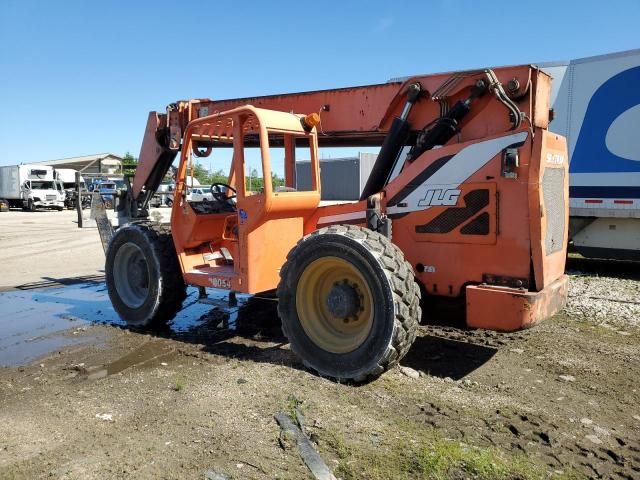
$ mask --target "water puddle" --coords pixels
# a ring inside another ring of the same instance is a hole
[[[175,354],[175,350],[169,346],[155,341],[151,341],[144,344],[101,369],[90,372],[87,376],[87,380],[96,380],[119,373],[131,367],[158,364],[163,360],[167,359]]]
[[[98,341],[94,335],[74,335],[68,330],[94,324],[106,324],[123,327],[125,323],[120,319],[112,307],[104,284],[94,282],[55,288],[0,292],[0,366],[15,366],[28,364],[41,357],[67,346]],[[169,325],[172,335],[178,336],[197,329],[210,320],[213,306],[197,303],[197,289],[189,288],[185,307]],[[234,307],[222,315],[224,327],[230,329],[234,328],[239,307]],[[209,290],[209,298],[223,300],[228,295],[225,291]],[[110,366],[113,371],[132,361],[141,362],[133,358],[123,359],[121,364]],[[142,360],[152,352],[133,352],[132,356],[141,355]],[[246,302],[247,296],[238,295],[238,306]]]

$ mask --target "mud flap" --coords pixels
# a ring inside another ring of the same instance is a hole
[[[113,235],[113,228],[107,214],[105,205],[101,195],[97,192],[93,192],[91,199],[91,203],[90,218],[96,221],[97,226],[104,252],[106,253],[109,244]]]

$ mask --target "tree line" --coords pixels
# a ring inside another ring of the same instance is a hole
[[[228,181],[228,173],[220,169],[211,172],[198,162],[193,163],[192,175],[202,185],[210,185],[214,183],[221,183],[226,184]],[[254,168],[250,172],[245,175],[246,188],[252,191],[260,191],[264,186],[264,182],[263,175]],[[122,165],[123,169],[123,174],[133,174],[137,165],[137,158],[128,152],[123,157]],[[284,178],[272,172],[272,189],[285,184]],[[169,182],[174,180],[169,172],[165,181]]]

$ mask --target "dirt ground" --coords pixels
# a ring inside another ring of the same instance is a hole
[[[34,283],[54,282],[58,278],[66,278],[88,276],[99,274],[103,266],[99,260],[102,250],[95,222],[86,222],[90,225],[82,229],[77,228],[77,212],[66,210],[62,212],[52,211],[23,212],[18,210],[0,213],[0,288],[14,287]],[[85,214],[88,219],[88,209]]]
[[[103,274],[104,256],[95,222],[89,218],[89,210],[83,210],[83,229],[77,228],[77,214],[75,210],[65,210],[61,212],[50,210],[39,210],[35,212],[27,212],[14,209],[8,212],[0,212],[0,290],[17,287],[49,286],[57,283],[57,279],[81,281],[85,277],[90,278]],[[167,208],[152,209],[152,215],[165,219],[171,211]],[[114,217],[113,212],[109,212],[110,218]]]
[[[99,275],[102,259],[97,233],[71,232],[76,226],[59,216],[61,234],[39,245],[30,235],[29,252],[53,247],[49,257],[78,251],[72,240],[86,250],[82,261],[70,253],[61,274],[43,267],[11,271],[22,263],[13,258],[25,255],[7,224],[33,221],[28,213],[12,212],[10,221],[0,213],[0,277],[5,287],[30,286],[0,292],[0,339],[16,329],[6,317],[20,315],[46,323],[49,315],[66,322],[59,335],[73,340],[30,363],[0,368],[0,478],[108,479],[113,478],[203,478],[209,469],[229,479],[312,478],[294,448],[282,448],[275,413],[301,411],[307,433],[338,479],[481,478],[640,478],[639,333],[640,274],[637,265],[570,259],[571,298],[565,312],[529,330],[509,334],[462,329],[458,305],[428,305],[424,326],[402,366],[363,386],[339,384],[308,372],[291,352],[280,332],[274,300],[242,298],[240,310],[228,312],[193,305],[195,293],[189,295],[186,312],[161,333],[125,329],[108,305],[105,289]],[[13,350],[38,345],[38,334],[14,333]],[[57,278],[45,289],[37,282]],[[231,312],[232,329],[224,327]]]

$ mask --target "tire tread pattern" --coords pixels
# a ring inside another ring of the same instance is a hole
[[[372,255],[382,268],[392,291],[395,314],[393,332],[390,343],[375,366],[360,376],[352,378],[338,378],[338,380],[349,380],[357,382],[363,382],[371,380],[397,365],[408,351],[416,337],[421,314],[420,299],[421,295],[411,264],[407,262],[401,249],[378,232],[352,225],[331,225],[317,230],[303,237],[289,253],[280,273],[281,280],[276,293],[279,298],[288,293],[284,290],[290,288],[290,284],[287,280],[290,274],[291,265],[299,253],[299,246],[311,238],[325,234],[342,235],[362,244]],[[291,342],[290,347],[293,352],[300,357],[307,368],[313,369],[298,352],[295,343],[288,334],[285,320],[282,324],[283,333]],[[286,313],[278,305],[278,309],[281,319]]]
[[[159,304],[154,313],[153,317],[138,325],[141,326],[160,326],[173,319],[181,309],[186,296],[186,288],[172,238],[170,225],[148,222],[140,222],[126,225],[120,228],[135,228],[145,237],[153,252],[158,263],[160,273]]]
[[[162,273],[162,280],[164,284],[160,293],[160,300],[161,306],[158,310],[157,314],[152,321],[159,323],[165,323],[173,319],[182,308],[183,303],[186,298],[186,286],[183,279],[182,272],[175,249],[172,235],[170,225],[155,223],[146,223],[147,231],[147,236],[153,243],[155,252],[158,257]]]

